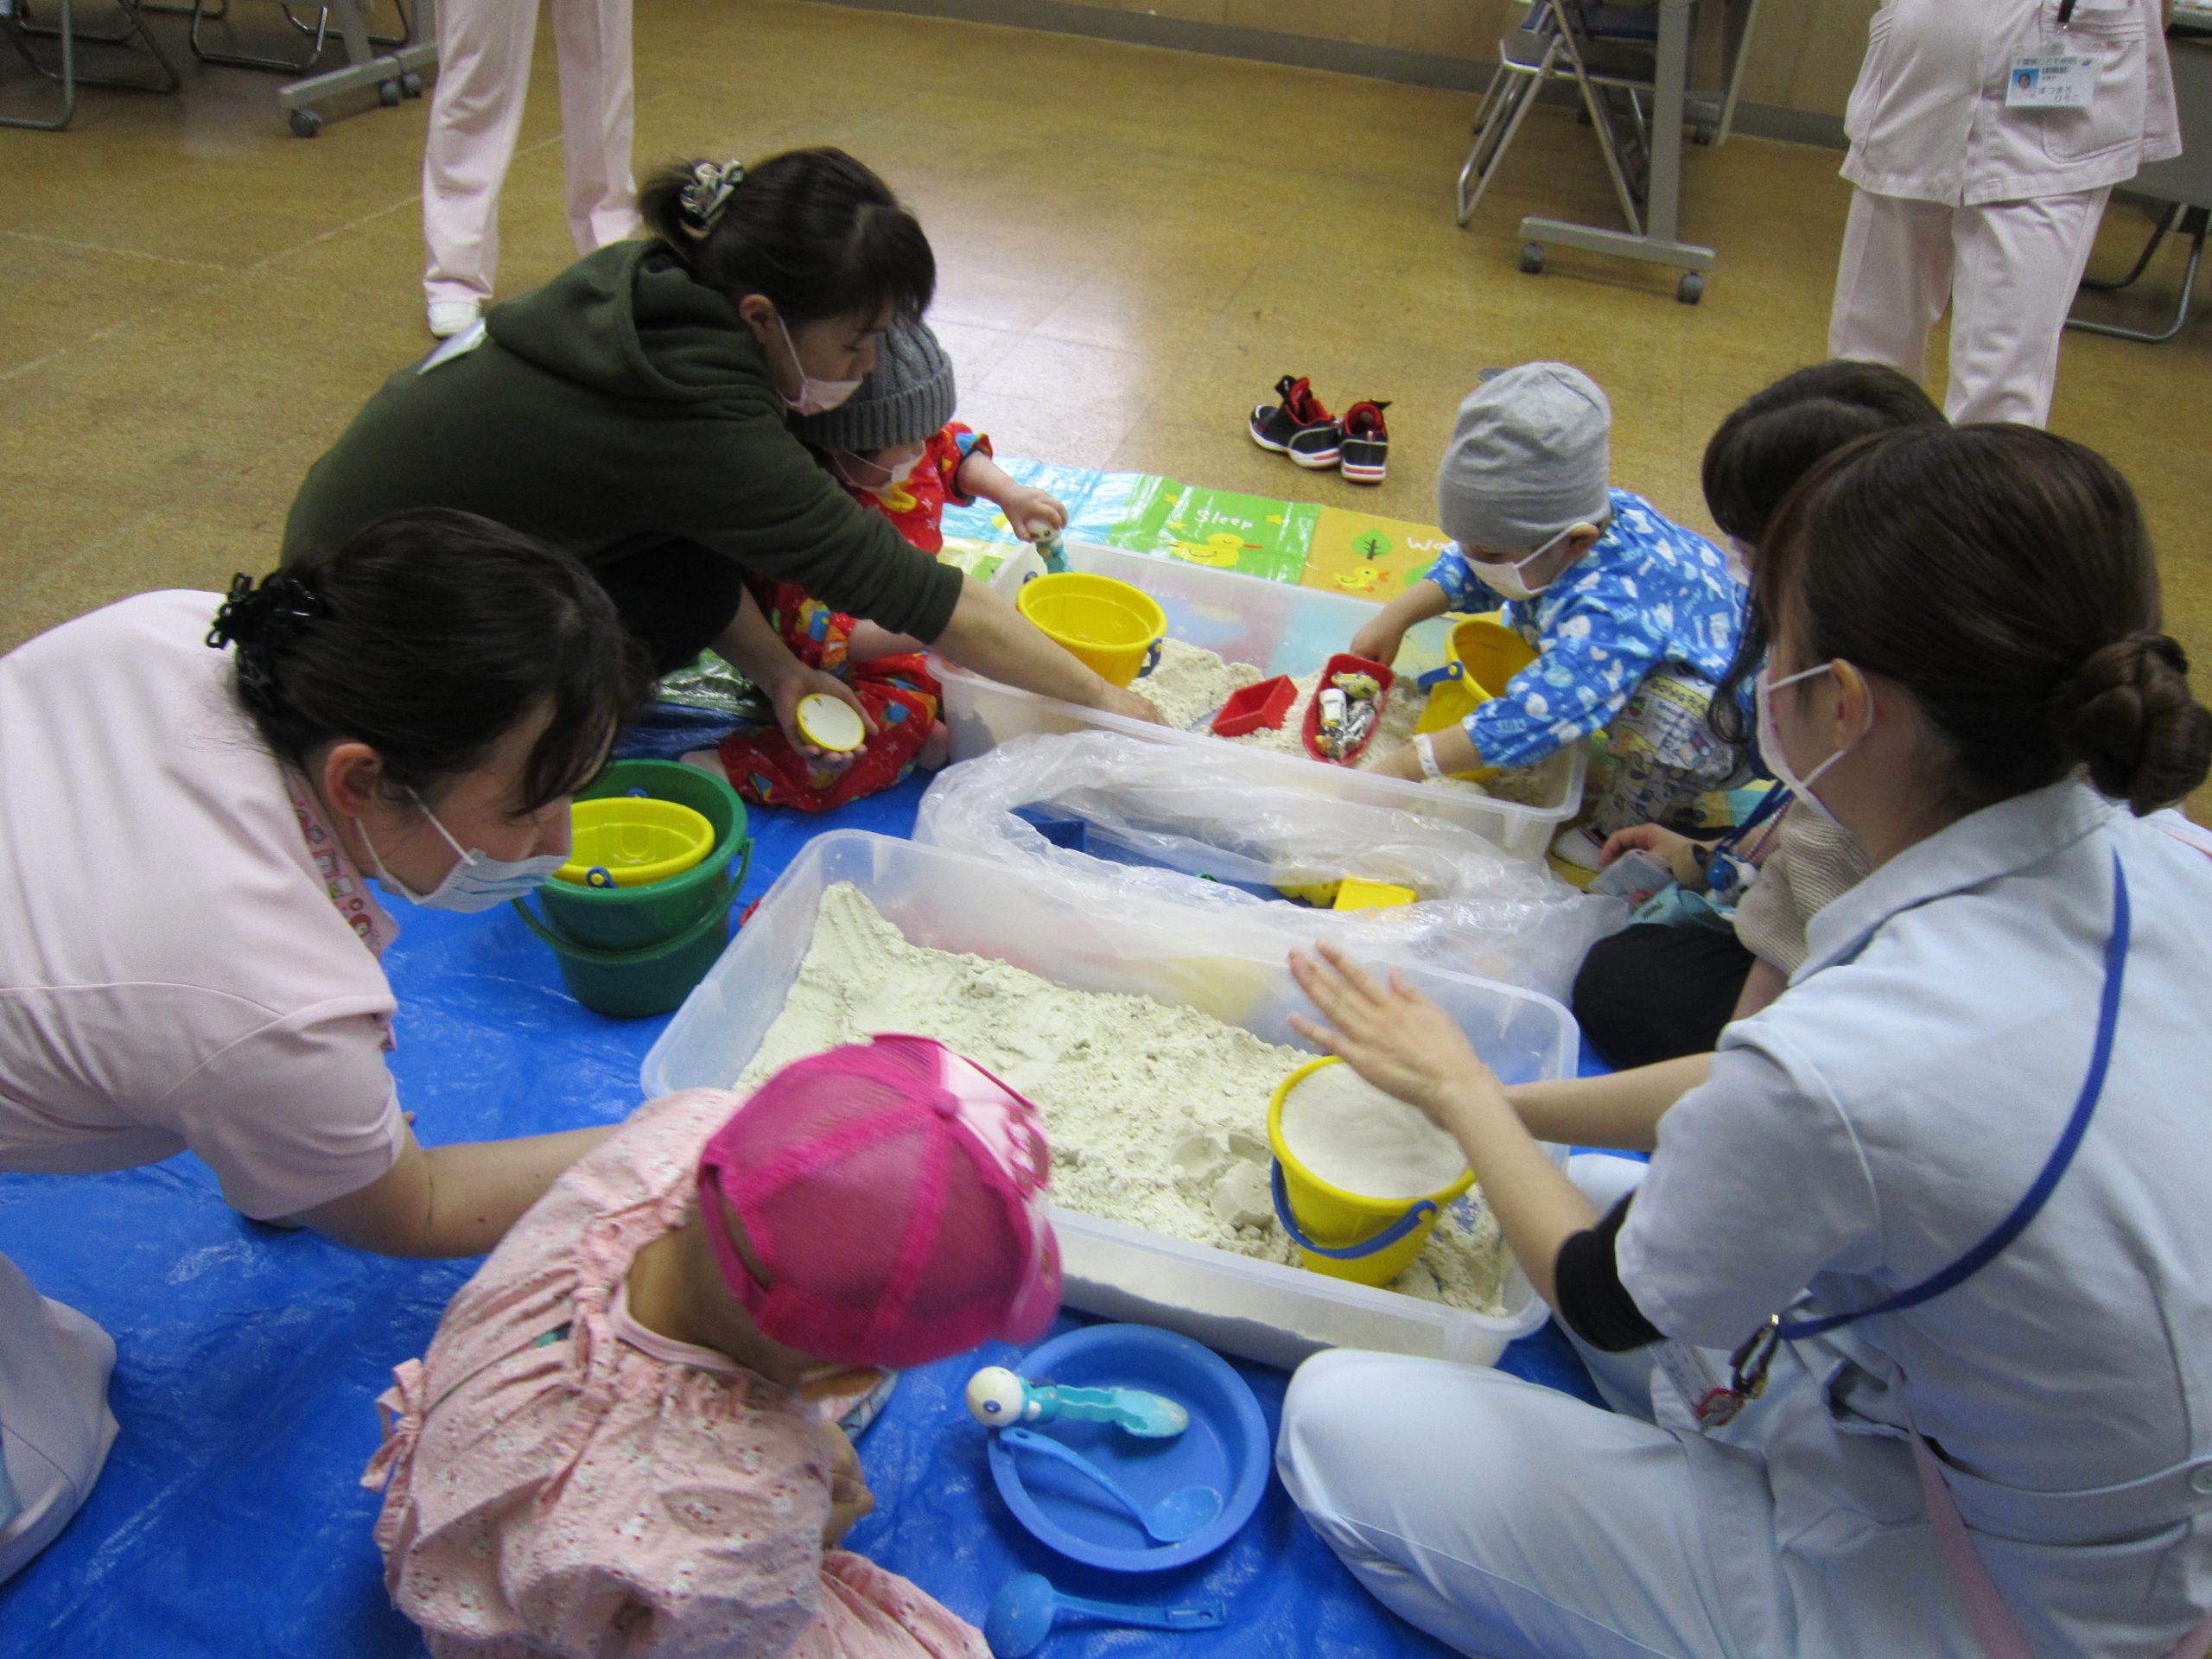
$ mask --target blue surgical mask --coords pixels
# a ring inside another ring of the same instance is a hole
[[[390,891],[420,906],[462,913],[481,912],[509,900],[524,898],[543,885],[568,859],[565,854],[545,854],[513,861],[495,860],[482,851],[463,848],[417,795],[412,798],[436,831],[459,855],[459,861],[429,893],[416,892],[385,869],[362,820],[353,820],[368,851],[377,880]]]

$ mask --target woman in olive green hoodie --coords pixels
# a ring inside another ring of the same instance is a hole
[[[923,639],[982,674],[1042,694],[1147,721],[1158,716],[1146,698],[1114,687],[1047,639],[990,589],[908,545],[886,519],[857,505],[787,429],[786,415],[834,408],[873,367],[877,339],[896,316],[920,315],[934,293],[935,260],[919,226],[875,175],[841,150],[823,148],[782,154],[748,171],[739,164],[692,163],[664,173],[640,197],[653,239],[617,244],[587,257],[543,288],[493,308],[480,324],[387,382],[307,477],[285,529],[286,560],[338,545],[363,526],[400,509],[435,505],[474,512],[570,550],[590,567],[663,672],[714,646],[768,693],[794,745],[796,704],[815,690],[852,700],[843,683],[792,658],[747,590],[745,575],[795,581],[836,609]]]

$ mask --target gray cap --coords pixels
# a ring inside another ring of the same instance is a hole
[[[931,331],[918,318],[899,318],[879,340],[875,366],[849,400],[824,414],[795,418],[791,430],[808,444],[862,454],[927,440],[952,419],[957,402],[953,365]]]
[[[1440,527],[1462,547],[1505,551],[1534,550],[1573,524],[1602,522],[1609,509],[1611,407],[1603,391],[1586,374],[1564,363],[1538,362],[1507,370],[1487,380],[1464,401],[1439,471],[1437,488]]]

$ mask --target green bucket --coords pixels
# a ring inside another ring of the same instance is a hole
[[[673,878],[632,887],[590,887],[554,879],[538,889],[543,918],[523,899],[513,904],[532,931],[554,948],[564,984],[577,1001],[610,1017],[639,1017],[672,1011],[705,976],[725,948],[727,915],[748,868],[752,848],[744,804],[728,784],[695,767],[658,760],[617,760],[579,801],[632,793],[676,802],[702,813],[715,830],[715,845],[702,861]]]

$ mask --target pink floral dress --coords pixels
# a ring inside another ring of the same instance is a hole
[[[832,1455],[823,1411],[714,1351],[676,1342],[640,1327],[627,1314],[623,1284],[639,1249],[688,1218],[700,1150],[740,1103],[727,1091],[690,1090],[649,1103],[556,1182],[453,1300],[425,1358],[402,1364],[379,1403],[387,1433],[363,1481],[385,1493],[376,1531],[395,1605],[423,1627],[433,1655],[483,1659],[791,1656],[795,1659],[988,1659],[980,1635],[912,1584],[849,1552],[822,1548]]]

